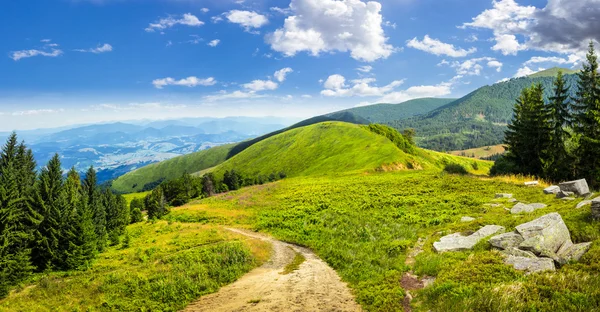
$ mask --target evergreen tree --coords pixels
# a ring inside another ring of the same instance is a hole
[[[17,145],[17,136],[13,133],[9,138],[0,155],[0,297],[7,295],[10,286],[17,284],[28,276],[35,268],[31,262],[31,253],[30,244],[33,240],[33,228],[39,224],[38,216],[31,210],[29,198],[31,186],[19,185],[21,168],[28,165],[23,158],[19,156],[22,147]]]
[[[563,74],[560,70],[554,83],[554,93],[547,105],[550,113],[549,126],[551,130],[551,138],[548,152],[544,161],[544,174],[546,178],[555,181],[563,181],[573,178],[574,160],[567,151],[566,145],[567,141],[571,139],[571,135],[566,129],[571,123],[570,101],[569,92],[570,87],[566,85]]]
[[[517,99],[517,103],[514,110],[514,116],[506,131],[505,142],[507,146],[507,159],[514,163],[515,166],[521,173],[539,176],[543,175],[543,159],[546,159],[546,155],[550,142],[550,129],[548,126],[548,121],[550,117],[549,111],[544,103],[543,96],[543,87],[539,84],[523,90],[521,96]]]
[[[580,137],[579,146],[576,152],[578,158],[577,167],[577,175],[586,178],[590,184],[594,187],[598,186],[600,177],[600,78],[598,61],[593,42],[590,42],[587,58],[587,63],[584,64],[582,70],[578,75],[579,80],[578,85],[578,91],[575,98],[573,107],[575,112],[574,125],[574,130]]]
[[[202,178],[202,192],[205,196],[210,197],[215,195],[216,193],[215,182],[214,175],[211,173],[207,173],[209,174],[205,174]]]
[[[136,223],[143,221],[142,211],[145,210],[144,204],[144,200],[140,198],[134,198],[130,203],[130,222],[131,224]]]
[[[87,170],[85,178],[83,181],[83,191],[86,195],[88,208],[92,214],[93,223],[95,228],[96,248],[99,252],[103,251],[108,238],[106,227],[106,212],[105,207],[102,202],[101,194],[97,186],[97,178],[95,169],[92,166]]]
[[[149,219],[159,219],[168,213],[167,203],[165,198],[164,193],[161,187],[158,187],[151,192],[145,199],[145,206],[147,210]]]
[[[61,164],[59,156],[55,155],[41,171],[35,196],[35,210],[44,218],[37,229],[39,234],[33,245],[32,256],[32,260],[39,270],[43,271],[52,268],[55,264],[60,262],[61,257],[59,247],[61,236],[62,207],[64,206],[64,197],[62,193],[63,182]]]

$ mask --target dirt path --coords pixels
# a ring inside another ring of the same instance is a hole
[[[234,283],[222,288],[219,292],[202,297],[196,302],[187,307],[184,311],[347,311],[361,311],[360,307],[355,301],[347,285],[343,283],[335,271],[308,249],[285,243],[260,234],[236,229],[227,229],[233,232],[252,238],[270,242],[273,247],[273,253],[269,262],[247,274]],[[301,254],[307,259],[297,270],[285,275],[279,273],[295,258],[297,252]]]

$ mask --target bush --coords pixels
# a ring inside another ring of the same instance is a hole
[[[445,172],[452,174],[459,174],[464,175],[468,174],[468,172],[462,165],[458,164],[447,164],[444,169]]]
[[[505,156],[500,156],[495,162],[491,169],[490,170],[490,175],[494,176],[516,174],[520,172],[520,171],[517,165],[511,160]]]

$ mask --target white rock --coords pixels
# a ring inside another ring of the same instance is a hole
[[[436,252],[442,253],[452,251],[463,251],[472,249],[477,243],[486,237],[493,235],[500,232],[502,232],[506,229],[504,227],[496,225],[487,225],[476,232],[468,236],[464,236],[459,233],[450,234],[441,238],[440,241],[434,243],[433,246]]]
[[[530,213],[534,211],[535,210],[532,206],[521,203],[518,203],[510,210],[511,214]]]
[[[471,222],[476,220],[475,218],[467,216],[465,216],[461,218],[461,222]]]
[[[555,267],[553,259],[548,258],[538,258],[522,257],[509,255],[505,260],[505,263],[513,266],[516,270],[525,271],[531,273],[536,272],[551,271],[555,271]]]
[[[569,192],[573,192],[578,196],[584,196],[589,194],[590,190],[586,180],[585,179],[581,179],[581,180],[572,181],[560,183],[559,187],[560,187],[561,191]]]
[[[560,187],[554,185],[544,189],[544,193],[547,194],[556,194],[560,191]]]
[[[512,198],[513,196],[513,194],[499,193],[495,195],[495,198]]]

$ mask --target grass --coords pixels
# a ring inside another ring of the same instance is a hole
[[[473,157],[479,159],[492,156],[498,154],[503,154],[505,151],[505,147],[504,143],[499,145],[488,146],[476,148],[458,151],[453,151],[448,153],[456,156],[460,156],[464,155],[467,157]]]
[[[543,194],[542,187],[524,187],[527,177],[490,178],[471,175],[454,175],[436,170],[415,170],[293,178],[266,185],[253,187],[207,199],[173,211],[180,219],[189,212],[197,215],[200,211],[224,224],[243,226],[270,233],[280,239],[309,247],[337,271],[353,290],[358,302],[368,311],[401,311],[404,292],[399,283],[402,273],[412,268],[405,264],[408,251],[420,237],[425,239],[424,252],[417,257],[413,269],[417,274],[438,277],[434,285],[418,294],[413,307],[418,311],[482,311],[511,310],[515,311],[576,310],[581,307],[591,310],[600,308],[600,277],[600,223],[590,222],[590,209],[574,209],[576,202],[564,202]],[[577,264],[569,264],[554,274],[524,275],[501,263],[499,255],[485,242],[478,244],[473,252],[437,254],[432,251],[432,244],[442,236],[456,232],[470,233],[487,224],[499,224],[512,231],[517,225],[554,211],[562,214],[575,242],[595,241],[592,250]],[[494,194],[501,193],[513,193],[518,200],[525,202],[544,202],[550,206],[527,215],[512,215],[502,207],[491,208],[487,203],[498,203],[511,207],[506,199],[494,199]],[[466,215],[478,218],[473,223],[462,223],[459,218]]]
[[[125,199],[128,207],[130,205],[131,201],[133,201],[135,199],[144,199],[147,195],[151,193],[151,191],[149,191],[145,192],[133,193],[123,195],[123,196]]]
[[[112,185],[112,189],[120,193],[126,193],[124,194],[139,192],[143,189],[146,184],[153,183],[162,179],[168,180],[180,177],[186,172],[191,174],[217,165],[225,161],[229,152],[236,144],[230,144],[216,147],[206,150],[178,157],[158,163],[146,166],[124,175],[115,180]]]
[[[38,274],[29,282],[0,302],[0,311],[178,311],[202,295],[215,292],[222,286],[232,282],[250,270],[266,261],[270,256],[270,245],[257,240],[247,240],[243,237],[215,227],[196,224],[185,224],[161,221],[154,223],[148,222],[133,225],[127,228],[131,238],[129,247],[119,246],[108,248],[88,271],[78,271]]]
[[[306,261],[306,259],[301,253],[297,252],[295,252],[295,254],[294,258],[284,269],[281,273],[281,274],[286,275],[291,273],[299,269],[300,265]]]

